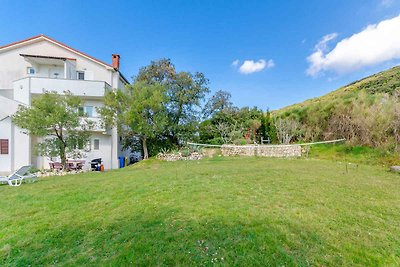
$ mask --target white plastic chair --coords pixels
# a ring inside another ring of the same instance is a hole
[[[36,180],[38,176],[31,174],[27,174],[27,173],[32,166],[33,165],[28,165],[20,168],[16,171],[8,176],[0,176],[0,183],[8,183],[8,185],[13,186],[20,186],[23,181],[27,182],[32,182]]]

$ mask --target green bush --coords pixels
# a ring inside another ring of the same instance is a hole
[[[234,145],[246,145],[247,143],[245,139],[241,138],[242,139],[237,139],[233,141]]]

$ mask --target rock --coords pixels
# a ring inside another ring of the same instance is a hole
[[[400,166],[391,166],[390,169],[390,171],[395,172],[400,172]]]

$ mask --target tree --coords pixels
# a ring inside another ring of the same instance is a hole
[[[162,59],[157,61],[152,61],[149,66],[141,68],[138,74],[135,78],[135,82],[143,82],[150,85],[158,84],[164,86],[167,97],[165,108],[167,114],[168,120],[165,130],[164,135],[171,143],[179,146],[181,141],[193,138],[198,129],[198,122],[200,118],[202,103],[205,99],[206,94],[209,92],[208,84],[208,80],[202,73],[198,72],[193,74],[189,72],[177,72],[174,66],[169,59]]]
[[[271,116],[271,113],[268,109],[266,113],[261,115],[261,125],[258,130],[258,134],[260,139],[263,138],[264,140],[268,140],[269,138],[269,142],[274,144],[275,143],[277,142],[277,135],[275,126],[273,123]]]
[[[121,133],[125,135],[124,139],[130,141],[127,143],[132,144],[135,140],[135,138],[139,138],[143,152],[143,158],[146,159],[149,157],[148,144],[148,140],[155,138],[163,133],[167,124],[165,105],[167,98],[164,86],[156,83],[151,84],[143,82],[136,82],[132,85],[127,86],[126,91],[116,90],[108,92],[105,97],[105,105],[99,111],[103,119],[108,125],[118,127]]]
[[[209,90],[208,86],[208,79],[205,78],[204,74],[197,72],[194,74],[187,72],[181,72],[176,74],[175,78],[169,85],[167,89],[168,101],[167,109],[169,121],[169,132],[171,141],[175,144],[179,145],[181,141],[191,139],[198,130],[198,122],[201,116],[201,104]]]
[[[152,61],[148,66],[141,68],[138,74],[134,79],[134,83],[126,88],[126,90],[115,90],[106,94],[105,99],[105,105],[99,111],[105,122],[109,125],[117,126],[122,132],[126,133],[124,140],[135,141],[134,137],[140,138],[143,150],[144,158],[148,157],[150,153],[155,152],[164,148],[169,148],[173,146],[180,146],[182,142],[196,137],[198,131],[203,101],[208,91],[208,81],[202,73],[176,72],[175,67],[169,59],[163,59],[156,61]],[[149,148],[155,150],[149,152]]]
[[[39,154],[47,156],[52,156],[56,155],[60,157],[62,165],[66,168],[66,156],[68,152],[72,152],[78,146],[82,146],[87,143],[89,136],[89,132],[93,127],[93,123],[85,119],[86,115],[80,112],[81,102],[80,98],[75,96],[68,92],[65,92],[65,95],[61,95],[56,92],[45,92],[44,94],[32,99],[32,104],[30,107],[24,106],[20,106],[17,112],[12,118],[13,123],[19,127],[26,130],[28,134],[45,139],[38,144]]]
[[[208,117],[222,111],[231,109],[234,107],[232,102],[231,101],[231,95],[228,91],[219,90],[208,100],[203,111],[204,115],[204,117]]]
[[[143,159],[148,159],[149,155],[147,142],[149,138],[153,138],[163,132],[167,123],[167,119],[165,111],[165,104],[166,98],[165,89],[162,85],[158,84],[151,85],[139,82],[127,88],[132,92],[132,97],[129,102],[129,108],[126,114],[126,123],[132,131],[132,133],[138,136],[141,141],[144,155]]]
[[[297,136],[300,126],[300,124],[295,120],[287,118],[283,119],[281,118],[277,118],[274,123],[276,128],[277,134],[278,139],[281,144],[289,144],[292,140],[293,138]]]
[[[234,143],[243,143],[241,142],[251,143],[258,142],[261,136],[260,129],[262,123],[263,111],[255,107],[253,108],[245,107],[240,109],[229,104],[224,107],[220,106],[220,110],[215,111],[210,118],[204,120],[201,124],[199,135],[202,142],[219,144]]]
[[[166,85],[170,83],[174,78],[176,74],[175,66],[172,63],[170,59],[164,59],[166,58],[155,61],[152,61],[148,66],[142,67],[139,71],[138,75],[134,78],[135,82],[144,82],[150,84],[161,84]]]

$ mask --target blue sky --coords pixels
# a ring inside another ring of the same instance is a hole
[[[345,0],[327,1],[322,0],[300,1],[293,0],[281,1],[188,1],[16,1],[0,0],[0,46],[42,33],[109,63],[113,52],[121,55],[122,72],[128,77],[135,75],[141,66],[147,65],[150,61],[165,57],[170,58],[179,70],[201,71],[210,79],[212,92],[220,89],[229,91],[236,105],[275,109],[321,95],[357,79],[398,64],[400,57],[400,35],[392,34],[392,39],[386,40],[384,29],[397,26],[394,20],[400,13],[400,0],[363,0],[355,1]],[[371,32],[363,32],[369,24],[377,24],[386,20],[390,22]],[[343,42],[361,31],[362,35]],[[380,43],[373,43],[377,39],[383,39]],[[313,61],[307,60],[314,53]],[[236,67],[231,63],[237,60]],[[387,42],[393,46],[386,47]],[[374,44],[369,46],[369,40]]]

